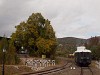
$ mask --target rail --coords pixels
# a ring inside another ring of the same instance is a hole
[[[89,67],[81,67],[81,71],[80,75],[85,75],[84,72],[85,69],[89,69],[88,70],[91,74],[92,75],[93,75],[93,72],[91,68]]]

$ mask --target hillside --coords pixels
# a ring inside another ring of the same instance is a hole
[[[58,51],[68,53],[73,53],[76,49],[77,46],[85,45],[83,44],[88,41],[87,40],[87,39],[78,38],[72,37],[66,37],[62,38],[58,38],[57,40],[59,45]]]
[[[0,36],[0,40],[2,40],[3,37]],[[10,38],[7,38],[7,40],[10,40]]]
[[[88,40],[86,39],[79,38],[71,37],[65,37],[63,38],[59,38],[57,39],[59,44],[65,45],[66,44],[75,44],[77,46],[82,45]]]

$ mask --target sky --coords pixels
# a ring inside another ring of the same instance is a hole
[[[60,38],[65,37],[69,37],[86,38],[90,38],[92,36],[100,36],[100,0],[0,0],[0,36],[3,36],[4,34],[8,37],[10,37],[13,32],[15,32],[15,26],[19,24],[20,22],[25,21],[27,20],[29,16],[33,13],[41,13],[44,17],[45,19],[49,19],[51,22],[51,24],[54,29],[56,36],[56,37]]]

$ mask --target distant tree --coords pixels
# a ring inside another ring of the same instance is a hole
[[[100,42],[99,37],[94,36],[96,37],[91,37],[87,43],[85,44],[86,48],[91,50],[92,52],[93,58],[96,59],[100,59]]]
[[[0,64],[2,64],[2,59],[3,61],[2,57],[3,58],[2,46],[2,42],[0,40]]]
[[[99,38],[95,36],[96,37],[91,37],[89,40],[89,45],[90,47],[94,45],[98,45],[99,43]]]
[[[4,36],[0,41],[0,62],[2,65],[3,57],[3,50],[6,50],[7,52],[8,46],[8,41],[5,36],[4,34]],[[5,59],[5,61],[6,61],[6,60]]]
[[[19,60],[15,51],[15,49],[12,43],[11,42],[10,40],[9,42],[5,36],[1,39],[0,44],[0,64],[2,64],[3,58],[3,49],[7,50],[5,52],[5,64],[18,64],[19,62]]]
[[[14,44],[10,39],[8,50],[7,48],[6,57],[6,64],[18,64],[20,61],[19,57],[17,55],[16,50],[14,46]]]

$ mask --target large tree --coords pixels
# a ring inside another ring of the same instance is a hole
[[[22,22],[14,28],[16,28],[15,34],[14,32],[11,37],[12,37],[11,39],[15,44],[17,51],[20,51],[22,46],[23,46],[24,49],[27,49],[31,56],[32,55],[39,55],[44,54],[48,55],[49,53],[49,57],[53,54],[51,53],[55,53],[55,50],[57,43],[54,30],[53,29],[51,25],[49,20],[48,19],[44,19],[44,17],[39,13],[34,13],[30,16],[29,16],[28,20],[26,22]]]

